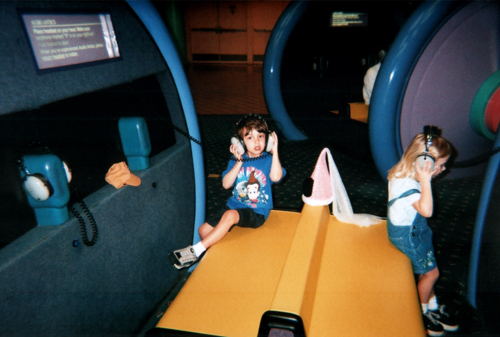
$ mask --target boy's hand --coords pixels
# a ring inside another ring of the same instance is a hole
[[[238,151],[238,146],[233,144],[232,144],[229,149],[230,151],[234,156],[237,160],[241,160],[242,158],[243,153],[239,154]]]
[[[271,171],[269,176],[270,178],[273,182],[277,182],[281,180],[283,176],[283,170],[279,159],[278,152],[278,138],[276,132],[272,132],[271,136],[274,142],[271,152],[272,154],[272,160]]]
[[[274,142],[271,151],[272,155],[277,154],[278,150],[278,138],[276,132],[272,132],[271,137],[272,137]]]

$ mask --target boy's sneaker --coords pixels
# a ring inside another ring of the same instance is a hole
[[[430,336],[440,336],[444,334],[444,329],[442,325],[437,321],[434,318],[431,314],[429,310],[426,314],[423,314],[423,318],[424,326],[426,330],[426,333]]]
[[[445,311],[445,305],[440,305],[439,309],[438,309],[434,311],[429,310],[430,315],[438,322],[443,326],[444,330],[449,331],[457,331],[459,327],[458,323],[455,319],[450,316],[450,314]]]
[[[182,249],[176,250],[170,254],[169,253],[169,257],[174,266],[178,269],[182,269],[190,266],[194,264],[198,261],[198,257],[195,256],[194,250],[192,246],[188,246],[188,247]]]

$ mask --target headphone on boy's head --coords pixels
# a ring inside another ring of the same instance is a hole
[[[428,125],[423,127],[424,138],[425,152],[417,156],[416,161],[420,168],[423,168],[423,166],[426,161],[430,161],[431,163],[431,171],[434,170],[435,159],[429,152],[429,147],[432,145],[434,136],[439,136],[439,132],[437,128],[438,127]]]
[[[266,121],[262,117],[256,114],[248,114],[241,118],[236,124],[236,135],[231,138],[231,144],[238,146],[238,153],[241,154],[247,150],[243,139],[239,135],[237,131],[243,127],[246,123],[248,119],[253,118],[257,119],[265,124],[265,125],[268,130],[265,134],[266,138],[265,144],[265,151],[269,153],[272,149],[274,141],[271,136],[270,138],[271,130],[270,132]]]

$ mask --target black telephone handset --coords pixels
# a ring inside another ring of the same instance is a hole
[[[244,142],[240,140],[235,136],[234,135],[231,139],[231,144],[236,146],[237,150],[237,153],[241,155],[246,151],[244,144]],[[266,152],[270,153],[272,149],[274,144],[274,140],[270,132],[267,137],[267,142],[265,150]]]

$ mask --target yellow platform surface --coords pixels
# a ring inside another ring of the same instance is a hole
[[[219,336],[257,336],[262,315],[268,310],[279,311],[299,315],[302,319],[307,336],[424,336],[420,306],[410,261],[388,242],[385,222],[367,227],[362,227],[337,221],[329,212],[328,206],[304,206],[302,213],[273,210],[265,224],[259,229],[234,228],[225,238],[209,249],[156,327]]]

